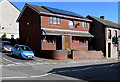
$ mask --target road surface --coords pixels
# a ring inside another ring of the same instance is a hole
[[[119,64],[118,62],[108,63],[96,64],[89,63],[85,64],[77,63],[45,63],[34,60],[21,60],[16,57],[9,56],[11,55],[7,53],[2,53],[0,57],[2,59],[0,67],[1,65],[2,69],[2,77],[0,79],[5,80],[78,80],[88,82],[94,80],[113,80],[118,81],[120,77],[120,69]]]

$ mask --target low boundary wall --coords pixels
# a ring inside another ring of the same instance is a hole
[[[99,59],[103,58],[103,54],[102,51],[87,51],[83,50],[85,51],[79,50],[73,50],[72,52],[71,50],[72,59],[97,59],[101,58]]]
[[[66,60],[70,58],[73,59],[102,59],[104,57],[102,51],[94,51],[80,50],[74,50],[70,51],[64,50],[42,50],[41,53],[41,57],[50,59],[61,60]],[[69,58],[67,57],[70,56]]]
[[[41,52],[41,56],[45,58],[53,59],[60,60],[67,60],[68,58],[68,51],[66,50],[42,50]]]

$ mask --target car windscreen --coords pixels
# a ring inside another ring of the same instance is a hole
[[[31,49],[30,48],[25,46],[21,46],[21,49],[24,51],[31,51]]]
[[[4,42],[1,44],[6,45],[11,45],[11,43],[9,42]]]

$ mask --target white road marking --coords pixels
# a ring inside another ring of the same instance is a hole
[[[42,77],[47,76],[51,74],[54,74],[52,73],[49,73],[45,74],[37,76],[30,76],[31,78]]]
[[[57,71],[62,73],[63,72],[68,72],[72,70],[65,70],[63,71]]]
[[[0,77],[0,79],[13,79],[24,78],[29,78],[25,76],[26,77],[21,77],[23,76],[19,77],[21,76],[17,77]]]
[[[113,64],[110,65],[111,67],[115,65]]]
[[[79,71],[83,69],[76,69],[74,70],[70,70],[73,71]]]
[[[16,64],[16,62],[14,62],[5,58],[2,58],[5,60],[13,63]]]
[[[46,64],[51,64],[49,63],[43,63]]]
[[[0,65],[1,68],[3,65]]]
[[[94,67],[89,67],[82,69],[83,70],[87,70],[92,68]]]
[[[2,65],[5,66],[14,66],[16,64],[8,64],[6,65]]]
[[[53,64],[59,64],[57,63],[50,63]]]

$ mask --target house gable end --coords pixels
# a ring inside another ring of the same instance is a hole
[[[13,8],[19,12],[21,11],[11,2],[7,0],[3,0],[0,2],[1,4],[5,2],[5,3]]]
[[[33,11],[38,13],[39,15],[40,12],[38,10],[26,3],[22,10],[22,11],[19,16],[17,20],[18,23],[20,19],[25,11],[27,7],[33,10]]]
[[[95,20],[104,25],[107,25],[105,23],[89,15],[85,18],[91,18]]]

